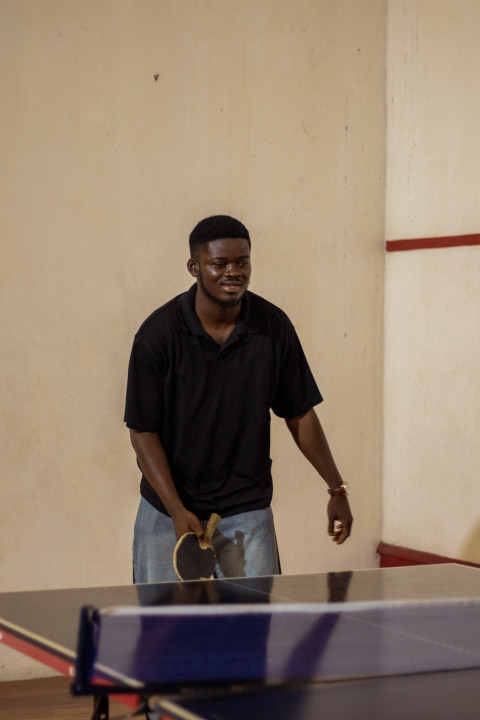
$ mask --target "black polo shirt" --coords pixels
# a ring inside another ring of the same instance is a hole
[[[250,291],[244,294],[239,321],[226,343],[221,346],[205,333],[195,312],[196,285],[158,309],[143,323],[135,337],[129,365],[125,420],[128,427],[140,432],[157,432],[165,449],[176,488],[186,507],[204,520],[214,511],[225,517],[270,506],[272,495],[272,484],[270,450],[270,409],[279,417],[290,418],[303,414],[322,400],[292,323],[282,310]],[[157,495],[143,475],[141,485],[141,495],[162,512],[167,512]]]

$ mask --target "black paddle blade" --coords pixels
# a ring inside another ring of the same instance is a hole
[[[178,577],[182,580],[191,580],[208,579],[212,577],[214,572],[216,561],[215,553],[211,547],[204,549],[200,547],[198,539],[195,533],[187,533],[180,538],[175,549],[174,558],[174,567]]]

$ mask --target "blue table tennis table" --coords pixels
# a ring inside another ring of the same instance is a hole
[[[4,642],[45,662],[65,663],[65,671],[72,675],[72,693],[93,695],[95,720],[108,717],[108,695],[119,694],[147,704],[152,717],[168,720],[234,720],[256,718],[267,720],[315,720],[337,716],[345,720],[477,720],[480,716],[480,569],[460,565],[446,564],[315,574],[182,582],[118,587],[0,594],[0,628]]]

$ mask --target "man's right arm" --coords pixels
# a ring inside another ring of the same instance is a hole
[[[172,519],[177,539],[187,532],[193,532],[201,537],[205,534],[201,524],[196,515],[185,508],[179,496],[174,484],[165,450],[157,434],[148,432],[140,432],[130,429],[130,438],[142,471],[150,484],[160,498],[168,513]]]

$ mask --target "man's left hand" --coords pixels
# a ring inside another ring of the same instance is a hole
[[[338,495],[330,498],[327,508],[328,524],[328,533],[336,544],[342,544],[350,535],[353,518],[346,495]]]

